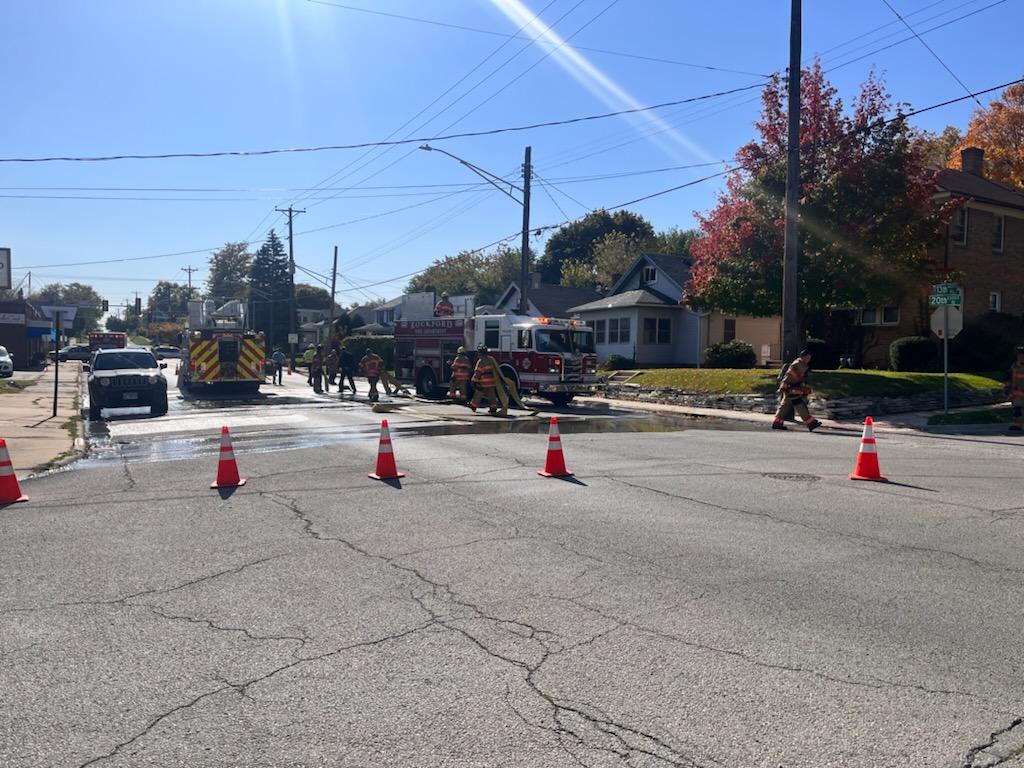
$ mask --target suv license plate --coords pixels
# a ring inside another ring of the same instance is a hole
[[[127,392],[122,394],[123,400],[138,400],[138,392]]]

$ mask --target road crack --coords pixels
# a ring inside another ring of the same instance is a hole
[[[970,748],[966,754],[961,768],[994,768],[1018,757],[1024,755],[1024,726],[1024,718],[1018,717],[1005,727],[990,734],[989,740],[981,744]]]

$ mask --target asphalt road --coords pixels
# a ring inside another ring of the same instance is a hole
[[[390,484],[372,481],[378,417],[363,404],[298,403],[283,395],[280,404],[174,408],[166,418],[113,419],[108,443],[75,468],[22,482],[32,502],[0,509],[0,766],[772,766],[1024,766],[1023,594],[1024,478],[1021,441],[879,435],[879,455],[890,485],[851,482],[856,434],[680,429],[681,424],[600,412],[566,419],[563,441],[574,481],[539,478],[548,440],[542,420],[447,419],[404,409],[391,415],[396,457],[407,478]],[[231,493],[211,491],[217,453],[211,427],[227,413],[238,418],[236,452],[247,485]],[[290,436],[327,424],[303,443]]]

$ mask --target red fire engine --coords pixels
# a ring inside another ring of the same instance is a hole
[[[90,353],[99,349],[118,348],[125,348],[127,345],[127,334],[123,332],[111,332],[93,331],[88,333],[88,338]]]
[[[577,394],[592,392],[596,387],[596,358],[593,330],[579,321],[507,314],[446,319],[404,320],[396,323],[394,336],[396,377],[404,383],[415,384],[417,392],[422,395],[434,394],[440,387],[448,387],[451,377],[451,363],[459,346],[464,346],[474,363],[477,344],[484,343],[499,364],[504,375],[516,382],[521,393],[540,395],[558,405],[566,405]]]

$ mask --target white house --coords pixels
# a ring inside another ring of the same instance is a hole
[[[685,257],[646,253],[639,257],[603,298],[574,307],[570,310],[594,328],[597,353],[601,362],[613,354],[634,360],[637,366],[678,365],[698,365],[703,354],[700,314],[681,306],[685,285],[689,279],[692,260]]]

